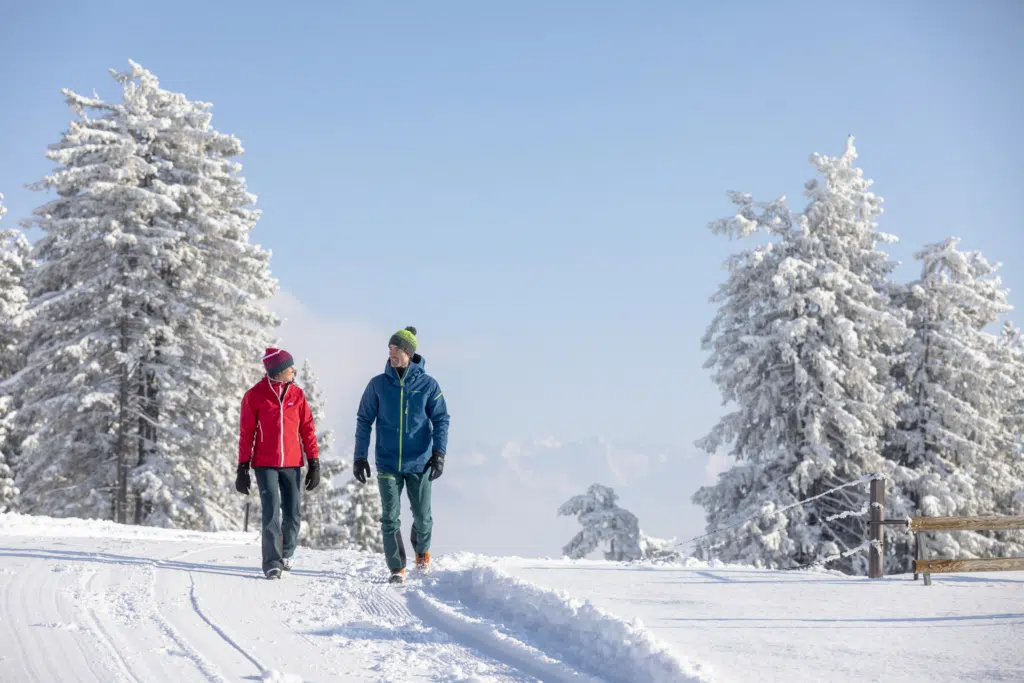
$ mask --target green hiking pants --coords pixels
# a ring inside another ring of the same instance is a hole
[[[405,546],[401,536],[400,514],[402,490],[406,488],[413,518],[411,541],[414,551],[419,554],[425,553],[430,547],[432,526],[431,505],[431,483],[428,472],[403,474],[378,473],[378,483],[382,507],[381,528],[387,565],[392,570],[405,568],[406,564]]]

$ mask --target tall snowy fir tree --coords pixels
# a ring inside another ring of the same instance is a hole
[[[348,533],[342,527],[348,504],[342,477],[348,468],[348,461],[330,458],[334,432],[326,428],[326,400],[318,379],[309,362],[305,359],[296,377],[296,383],[305,393],[316,428],[318,449],[321,460],[321,484],[311,492],[303,491],[302,525],[300,533],[300,543],[318,548],[347,547]]]
[[[563,548],[563,555],[575,559],[583,558],[606,543],[608,548],[604,553],[605,560],[616,561],[631,561],[641,559],[645,553],[641,541],[642,537],[637,516],[617,505],[618,496],[611,488],[595,483],[588,488],[586,493],[575,496],[561,505],[558,510],[559,516],[576,516],[582,528]],[[645,538],[643,546],[650,545],[652,551],[664,550],[655,539]]]
[[[233,493],[231,465],[237,444],[238,412],[242,394],[261,374],[259,359],[277,320],[263,306],[277,286],[268,274],[269,254],[247,240],[258,216],[234,158],[243,152],[237,139],[211,129],[209,106],[162,89],[152,74],[133,63],[127,73],[110,72],[123,88],[123,102],[114,104],[64,91],[77,117],[47,155],[60,165],[34,189],[56,191],[57,198],[38,208],[27,224],[44,232],[32,252],[38,264],[29,280],[31,321],[24,342],[32,381],[20,384],[25,403],[17,421],[27,434],[18,474],[25,511],[47,514],[113,518],[120,522],[207,529],[238,527],[241,501]]]
[[[23,332],[27,295],[24,288],[24,280],[30,266],[29,243],[22,232],[15,230],[0,230],[0,383],[0,468],[0,513],[9,511],[16,505],[18,494],[12,469],[17,449],[17,440],[14,433],[14,421],[18,398],[14,382],[8,382],[22,367],[23,361],[19,348],[19,341]],[[0,195],[0,218],[4,217],[3,195]]]
[[[1011,458],[1017,439],[1005,417],[1007,398],[1017,390],[1013,359],[998,336],[985,330],[1010,309],[1007,290],[1003,289],[992,265],[978,252],[960,252],[956,237],[927,246],[914,257],[922,262],[922,277],[906,286],[901,298],[910,315],[912,333],[895,376],[903,378],[908,401],[901,407],[899,425],[893,432],[890,446],[901,465],[895,481],[906,493],[917,515],[927,516],[972,516],[1010,512],[1014,495],[1024,484]],[[1020,554],[1024,545],[998,541],[988,533],[967,531],[925,536],[930,557],[962,558]]]
[[[353,479],[344,487],[347,503],[343,524],[349,535],[349,547],[366,552],[383,553],[384,549],[381,528],[382,506],[378,486],[372,480],[362,484]]]
[[[801,214],[791,214],[784,197],[768,203],[755,203],[749,195],[730,193],[739,210],[735,216],[709,224],[712,232],[742,239],[758,233],[769,240],[728,259],[729,277],[711,299],[721,307],[703,338],[703,347],[712,353],[706,362],[726,404],[734,406],[697,445],[711,454],[723,449],[736,463],[712,486],[702,487],[692,499],[706,510],[708,532],[720,532],[697,555],[770,567],[791,567],[852,551],[829,566],[851,573],[865,573],[868,553],[854,551],[867,536],[867,484],[832,490],[841,485],[893,469],[882,456],[883,436],[896,421],[896,409],[902,398],[890,380],[891,353],[910,336],[902,317],[890,311],[890,276],[896,265],[876,245],[896,239],[876,230],[882,200],[869,191],[871,183],[854,164],[857,156],[851,137],[841,157],[812,155],[811,161],[822,176],[805,184],[808,205]],[[899,516],[906,506],[895,491],[888,499],[889,513]],[[820,499],[779,514],[782,507],[822,494]]]

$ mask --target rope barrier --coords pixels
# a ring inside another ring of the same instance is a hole
[[[788,511],[829,495],[840,490],[869,482],[876,479],[882,479],[884,475],[876,474],[869,474],[861,477],[856,480],[842,484],[827,491],[797,502],[770,513],[759,513],[732,525],[715,530],[676,544],[669,547],[677,548],[715,535],[736,528],[756,519],[782,514]],[[834,516],[826,521],[848,516],[859,516],[869,512],[870,506],[866,505],[862,511],[848,511]],[[841,559],[837,557],[833,559]]]

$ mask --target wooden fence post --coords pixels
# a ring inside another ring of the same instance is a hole
[[[870,480],[870,526],[872,545],[870,549],[869,578],[882,578],[884,574],[884,559],[883,555],[884,527],[882,523],[884,516],[884,498],[885,492],[884,479],[878,478]]]

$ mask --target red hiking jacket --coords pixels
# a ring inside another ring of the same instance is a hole
[[[303,453],[307,459],[318,459],[318,450],[313,418],[302,389],[292,384],[272,383],[269,377],[265,377],[247,392],[242,399],[240,420],[239,463],[250,462],[253,467],[299,467],[304,464]]]

